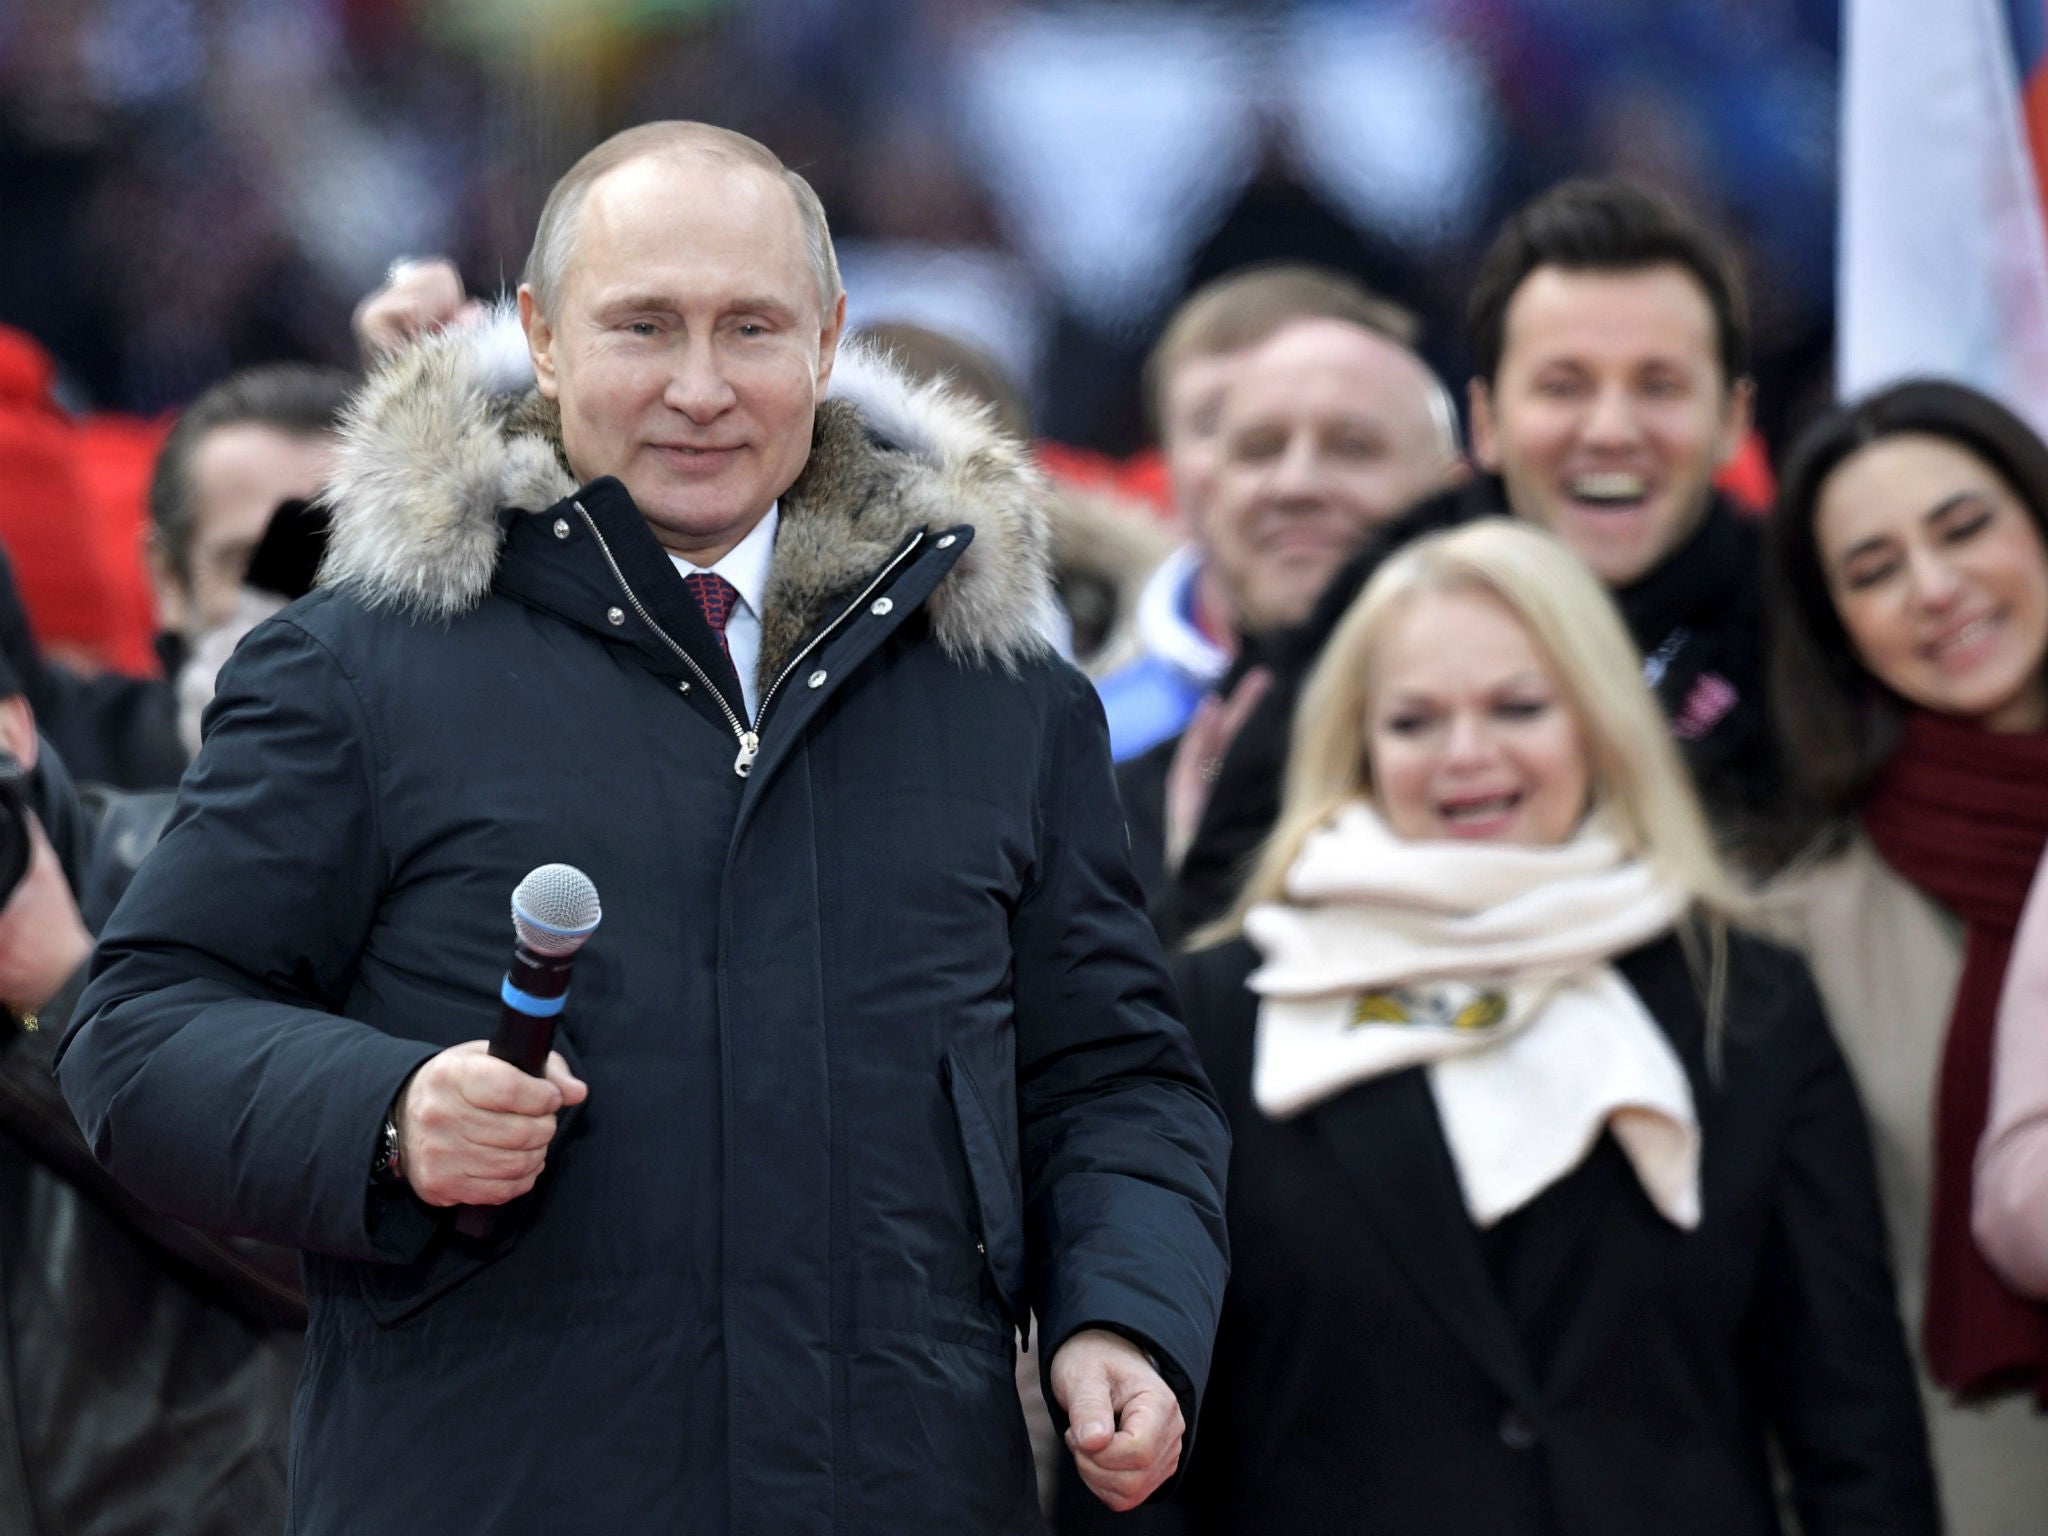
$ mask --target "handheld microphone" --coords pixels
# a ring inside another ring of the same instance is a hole
[[[488,1053],[536,1077],[544,1076],[558,1018],[565,1006],[573,959],[601,921],[601,905],[594,884],[579,870],[564,863],[537,866],[516,886],[510,907],[517,940],[511,964],[501,986],[501,1014]],[[456,1229],[471,1238],[488,1236],[495,1222],[495,1207],[464,1207],[456,1219]]]

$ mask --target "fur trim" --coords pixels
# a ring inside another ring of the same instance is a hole
[[[1047,495],[1051,558],[1059,595],[1074,622],[1076,661],[1092,676],[1101,677],[1134,657],[1141,650],[1134,618],[1146,583],[1181,541],[1149,506],[1112,492],[1054,480]]]
[[[966,402],[937,383],[916,384],[881,352],[853,339],[841,345],[828,401],[818,412],[810,460],[785,497],[767,593],[762,651],[764,676],[780,670],[768,660],[790,656],[848,589],[871,576],[913,530],[967,522],[976,538],[926,604],[937,640],[957,660],[1008,665],[1048,649],[1050,636],[1063,628],[1051,582],[1043,483],[1018,442],[995,429],[989,408]]]
[[[446,329],[397,354],[367,380],[344,413],[337,469],[327,492],[334,516],[320,582],[355,592],[370,603],[429,618],[446,618],[475,606],[488,592],[502,536],[495,512],[503,504],[543,509],[576,488],[554,445],[531,432],[507,432],[518,396],[505,395],[504,347],[489,334],[503,321],[502,311],[488,326]]]
[[[1010,666],[1047,650],[1060,622],[1051,584],[1044,485],[1019,444],[994,428],[989,413],[933,385],[917,385],[880,354],[851,339],[840,348],[829,399],[817,412],[811,458],[785,496],[765,600],[761,673],[771,677],[846,595],[870,578],[913,530],[968,522],[976,538],[926,604],[938,643],[957,660]],[[320,581],[356,593],[367,602],[424,617],[448,618],[477,606],[489,590],[501,540],[498,509],[546,510],[577,488],[561,452],[558,413],[536,393],[502,394],[503,349],[484,327],[444,331],[395,356],[358,392],[344,420],[339,468],[330,488],[334,527]]]

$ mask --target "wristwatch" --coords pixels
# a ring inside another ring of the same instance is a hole
[[[393,1115],[387,1111],[377,1153],[370,1176],[371,1186],[383,1189],[392,1189],[403,1185],[404,1181],[399,1149],[399,1133]]]

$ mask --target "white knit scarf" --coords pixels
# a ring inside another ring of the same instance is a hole
[[[1265,1114],[1282,1119],[1360,1082],[1409,1067],[1425,1066],[1469,1212],[1483,1228],[1522,1206],[1577,1167],[1609,1127],[1658,1211],[1687,1230],[1699,1223],[1699,1129],[1689,1081],[1666,1036],[1608,961],[1672,927],[1686,900],[1625,852],[1594,818],[1567,844],[1536,847],[1485,842],[1410,842],[1395,838],[1369,804],[1352,802],[1307,840],[1286,881],[1287,902],[1256,905],[1246,916],[1246,933],[1265,958],[1248,983],[1260,997],[1252,1093]]]

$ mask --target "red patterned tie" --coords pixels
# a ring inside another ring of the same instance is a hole
[[[684,576],[684,581],[730,662],[731,658],[726,636],[726,627],[734,607],[739,601],[739,595],[731,583],[715,572],[697,571]]]

